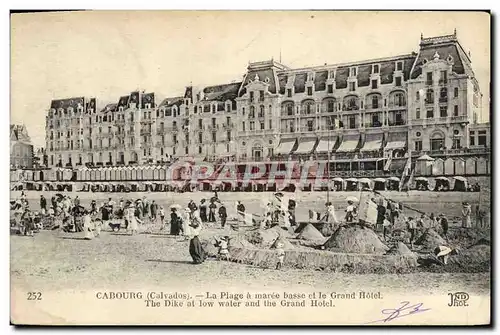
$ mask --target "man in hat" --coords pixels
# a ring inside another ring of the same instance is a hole
[[[240,200],[239,202],[238,200],[236,208],[238,216],[239,221],[243,222],[244,224],[245,218],[245,207]]]
[[[227,217],[227,211],[225,205],[221,203],[220,207],[219,205],[218,213],[221,223],[221,228],[224,229],[226,223]]]

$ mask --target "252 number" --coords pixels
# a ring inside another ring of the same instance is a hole
[[[42,293],[40,292],[28,292],[27,295],[27,300],[30,301],[42,300]]]

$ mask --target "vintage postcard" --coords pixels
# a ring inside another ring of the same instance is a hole
[[[491,323],[491,174],[492,150],[490,120],[490,13],[482,12],[186,11],[90,11],[11,14],[10,234],[11,322],[17,325],[487,325]]]

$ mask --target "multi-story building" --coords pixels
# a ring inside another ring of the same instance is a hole
[[[33,145],[27,131],[27,128],[23,125],[16,125],[10,124],[10,163],[11,167],[16,168],[33,168],[33,162],[34,152]]]
[[[396,162],[405,167],[407,157],[428,154],[435,156],[466,155],[483,143],[483,126],[474,124],[482,117],[482,97],[477,80],[472,70],[470,56],[463,49],[455,34],[421,39],[418,52],[377,59],[297,69],[291,69],[273,60],[250,63],[242,81],[201,88],[188,86],[182,96],[168,98],[156,105],[154,93],[145,93],[139,90],[120,98],[117,104],[110,104],[98,112],[95,98],[87,99],[83,97],[52,101],[47,118],[47,153],[50,166],[73,166],[84,164],[97,166],[136,164],[165,161],[175,157],[215,160],[226,157],[241,161],[258,161],[276,159],[325,159],[329,157],[340,167],[355,164],[357,169],[387,170]]]

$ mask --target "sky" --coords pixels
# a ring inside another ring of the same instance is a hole
[[[249,61],[278,60],[292,68],[349,62],[418,52],[421,32],[425,37],[452,34],[456,28],[458,38],[465,51],[471,53],[472,66],[483,94],[483,121],[488,121],[489,110],[490,60],[490,21],[487,13],[453,12],[401,12],[255,11],[251,12],[181,11],[96,11],[86,12],[19,14],[11,16],[11,123],[25,124],[35,146],[44,146],[45,118],[51,100],[80,96],[97,97],[98,104],[113,102],[139,88],[156,94],[157,100],[182,95],[186,85],[201,86],[223,84],[242,79]]]

